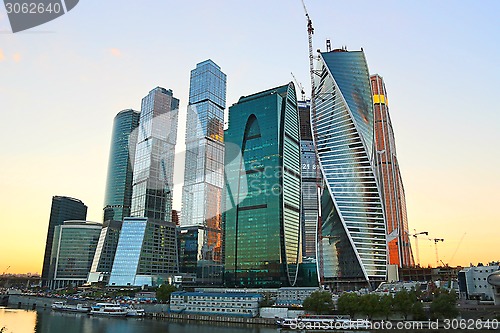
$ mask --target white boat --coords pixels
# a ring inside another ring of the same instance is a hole
[[[281,327],[294,330],[298,329],[301,330],[348,330],[371,329],[371,323],[367,320],[352,320],[344,317],[344,318],[337,316],[306,316],[304,317],[277,319],[277,324]]]
[[[127,310],[121,307],[120,305],[112,303],[97,303],[96,305],[91,307],[90,314],[93,315],[97,315],[113,317],[123,317],[127,316]]]
[[[125,309],[127,312],[127,316],[132,317],[140,317],[144,316],[145,312],[145,310],[143,309],[136,308],[132,306],[127,306],[129,307],[125,307]]]
[[[87,313],[91,310],[91,308],[82,304],[71,305],[64,302],[59,301],[54,303],[51,306],[52,309],[56,311],[70,312]]]

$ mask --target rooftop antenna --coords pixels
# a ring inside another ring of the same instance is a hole
[[[326,39],[326,51],[329,52],[331,51],[331,43],[330,39]]]

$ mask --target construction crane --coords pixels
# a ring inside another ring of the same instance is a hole
[[[307,21],[308,43],[309,61],[309,65],[311,84],[311,114],[315,117],[316,107],[315,99],[314,95],[316,90],[314,76],[314,67],[313,44],[313,39],[314,30],[313,25],[307,10],[304,0],[302,0],[302,3],[305,14]]]
[[[440,242],[444,242],[444,239],[440,238],[433,238],[435,239],[430,239],[428,240],[434,241],[435,248],[436,262],[436,267],[440,266],[439,265],[439,260],[437,243]]]
[[[314,144],[316,145],[318,141],[315,128],[316,120],[316,101],[315,94],[316,92],[314,63],[313,46],[313,38],[314,30],[313,25],[305,4],[304,0],[301,0],[307,23],[308,45],[309,67],[311,86],[310,112],[311,126]],[[320,287],[323,283],[323,279],[324,275],[322,246],[319,246],[317,253],[317,258],[319,270],[318,273]],[[318,239],[322,240],[322,226],[321,207],[318,213]],[[320,182],[317,182],[317,193],[320,194],[322,190],[322,186]],[[320,168],[316,168],[317,175],[317,179],[323,179],[320,175]],[[319,157],[316,150],[316,155],[317,161],[319,161]]]
[[[302,101],[306,101],[306,94],[304,89],[302,85],[297,80],[292,71],[291,74],[293,78],[295,83],[298,87],[300,90]]]
[[[420,266],[419,250],[418,243],[418,236],[421,235],[427,235],[427,237],[429,233],[427,231],[419,232],[417,233],[416,229],[414,229],[414,232],[416,232],[412,235],[415,239],[416,256],[417,258],[417,265]]]
[[[7,271],[8,271],[11,266],[9,265],[4,271],[2,274],[3,275],[5,275]]]

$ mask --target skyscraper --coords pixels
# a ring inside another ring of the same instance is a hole
[[[373,94],[375,128],[374,147],[376,153],[374,161],[376,172],[382,191],[382,197],[385,209],[386,225],[388,248],[388,258],[389,264],[396,265],[400,267],[408,267],[414,265],[410,242],[404,189],[396,153],[395,139],[392,125],[389,113],[386,89],[382,77],[377,74],[370,76]]]
[[[310,101],[298,101],[298,105],[300,124],[301,175],[301,218],[302,240],[302,262],[300,266],[300,273],[299,277],[301,286],[316,286],[319,280],[317,272],[317,253],[319,206],[319,188],[321,181],[321,177],[312,136],[310,118]]]
[[[54,267],[53,276],[49,281],[50,287],[54,289],[69,286],[76,286],[84,284],[87,280],[96,249],[102,227],[102,224],[94,222],[71,220],[73,221],[66,221],[61,225],[56,226],[54,229],[53,248],[52,246],[51,261]]]
[[[226,93],[226,76],[212,60],[207,60],[200,63],[191,71],[189,101],[186,123],[186,148],[184,182],[182,201],[182,211],[181,228],[198,227],[194,263],[181,261],[181,273],[196,273],[196,284],[222,284],[222,234],[221,221],[222,217],[221,206],[224,165],[224,150],[223,135],[224,113]],[[186,267],[198,267],[194,272]]]
[[[142,100],[140,117],[138,129],[138,137],[134,164],[131,217],[124,218],[110,277],[109,285],[124,286],[141,286],[145,285],[154,286],[162,283],[173,274],[178,272],[177,245],[175,225],[172,221],[172,197],[174,156],[177,133],[178,112],[179,100],[173,97],[173,92],[157,86]]]
[[[122,221],[124,217],[130,216],[131,208],[133,169],[132,170],[137,140],[137,131],[135,131],[138,125],[140,113],[131,109],[127,109],[118,113],[114,119],[108,166],[107,179],[104,206],[104,221],[109,220],[115,220]]]
[[[320,165],[325,184],[321,200],[321,226],[319,250],[321,257],[319,263],[321,282],[337,289],[372,286],[385,279],[387,270],[387,255],[386,236],[383,206],[372,164],[373,155],[373,105],[368,67],[363,51],[347,51],[342,49],[319,54],[319,71],[320,75],[316,76],[316,91],[312,92],[316,107],[312,112],[312,127]]]
[[[225,281],[227,286],[250,287],[270,287],[295,286],[297,277],[297,266],[300,260],[300,185],[301,178],[300,173],[299,118],[294,84],[290,84],[282,86],[241,98],[229,110],[229,126],[225,133],[226,150],[225,155],[225,212],[224,221],[225,253]]]
[[[43,286],[46,286],[48,281],[53,279],[54,273],[54,267],[51,263],[52,247],[55,227],[63,224],[67,220],[85,220],[87,213],[87,206],[81,201],[77,199],[63,196],[53,196],[52,201],[51,210],[48,228],[44,258],[41,277]]]
[[[163,221],[171,222],[173,174],[175,147],[177,137],[178,115],[179,100],[173,96],[173,92],[161,87],[157,87],[150,91],[148,95],[142,99],[137,144],[134,163],[131,217],[146,217]]]

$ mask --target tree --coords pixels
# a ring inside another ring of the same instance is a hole
[[[368,294],[360,297],[360,312],[368,316],[369,319],[372,319],[373,316],[380,312],[380,297],[376,294]]]
[[[315,291],[308,297],[303,301],[303,306],[306,311],[310,311],[319,314],[328,314],[333,310],[334,306],[331,293],[327,291]]]
[[[380,299],[380,312],[385,318],[387,320],[389,319],[389,315],[393,312],[393,296],[391,295],[383,295]]]
[[[158,301],[163,303],[165,302],[169,302],[171,293],[177,290],[178,289],[174,286],[169,284],[161,284],[156,291],[156,297]]]
[[[440,290],[436,295],[432,302],[430,307],[430,311],[434,319],[443,318],[454,318],[458,316],[459,312],[456,306],[456,295],[453,293],[449,293],[445,291]]]
[[[415,301],[411,299],[410,294],[404,289],[402,289],[402,290],[396,293],[394,297],[394,310],[397,312],[401,313],[404,317],[406,321],[408,316],[412,311],[413,305]]]
[[[411,311],[413,318],[413,320],[426,320],[427,318],[422,303],[418,300],[413,303]]]
[[[360,296],[359,296],[355,293],[343,293],[339,298],[337,303],[337,307],[339,311],[340,312],[349,314],[353,318],[356,313],[360,312]]]

